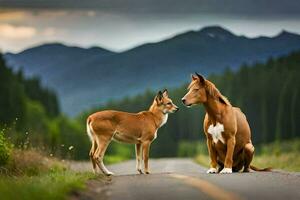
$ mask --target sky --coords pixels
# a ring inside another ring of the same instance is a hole
[[[300,0],[294,0],[200,0],[91,0],[87,1],[75,0],[0,0],[0,50],[6,52],[19,52],[27,48],[50,42],[61,42],[65,44],[84,47],[99,46],[115,51],[123,51],[145,43],[156,42],[190,30],[197,30],[210,25],[220,25],[238,35],[245,35],[249,37],[266,36],[274,36],[284,29],[285,30],[300,34]]]

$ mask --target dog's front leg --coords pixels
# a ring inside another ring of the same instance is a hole
[[[142,144],[143,157],[144,161],[144,171],[147,175],[148,174],[150,173],[148,167],[149,151],[150,147],[150,143],[151,142],[147,141],[143,143]]]
[[[219,173],[232,173],[233,156],[234,149],[235,147],[236,141],[234,136],[231,136],[227,141],[227,149],[224,165],[224,169]]]
[[[212,138],[207,138],[207,144],[210,160],[210,169],[206,172],[209,173],[217,173],[217,155],[216,150],[213,148],[212,141],[213,143]]]
[[[136,155],[136,170],[141,174],[143,174],[141,167],[141,144],[139,143],[135,145]]]

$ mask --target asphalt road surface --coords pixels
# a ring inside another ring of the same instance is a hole
[[[135,160],[128,161],[118,164],[107,166],[109,170],[116,174],[111,177],[100,178],[96,180],[92,180],[87,183],[87,189],[81,192],[75,193],[71,196],[71,199],[86,199],[109,200],[174,200],[178,199],[183,200],[228,199],[232,200],[245,199],[265,200],[270,199],[275,200],[279,199],[290,200],[294,199],[300,200],[300,173],[290,173],[281,171],[265,172],[236,173],[232,174],[206,174],[207,169],[195,163],[190,159],[183,159],[171,158],[167,159],[150,159],[150,175],[139,175],[135,170]],[[92,171],[91,164],[86,162],[82,163],[77,162],[71,164],[71,168],[78,171]]]

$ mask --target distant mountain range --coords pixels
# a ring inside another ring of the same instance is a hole
[[[129,50],[119,53],[112,52],[102,48],[96,47],[87,49],[76,47],[70,47],[59,43],[47,44],[28,49],[22,52],[15,54],[9,53],[5,54],[5,58],[8,64],[15,70],[22,68],[26,76],[30,76],[34,75],[39,76],[44,84],[57,91],[64,112],[72,116],[88,108],[105,102],[110,99],[116,99],[141,92],[148,88],[152,89],[156,89],[164,87],[172,87],[180,85],[189,80],[189,74],[195,71],[206,75],[213,72],[218,73],[222,72],[227,66],[235,70],[243,63],[251,63],[259,61],[263,61],[270,57],[275,57],[286,54],[292,51],[300,49],[300,35],[283,31],[275,37],[262,37],[250,38],[243,36],[237,36],[229,31],[217,26],[210,26],[197,31],[190,31],[160,42],[145,44]]]

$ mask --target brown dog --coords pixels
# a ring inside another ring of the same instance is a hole
[[[104,174],[109,175],[114,174],[106,168],[103,163],[103,157],[108,146],[112,139],[118,141],[128,143],[136,144],[136,159],[137,163],[136,168],[139,173],[142,173],[141,164],[142,157],[141,156],[141,151],[144,162],[144,171],[147,175],[149,172],[148,165],[148,161],[150,145],[157,136],[157,130],[167,122],[168,114],[176,112],[178,108],[168,96],[168,91],[164,90],[163,92],[159,91],[148,111],[144,111],[137,113],[130,113],[110,110],[98,112],[91,115],[87,118],[87,132],[92,142],[92,146],[89,154],[93,165],[94,172],[96,172],[97,165]]]
[[[250,168],[257,171],[269,171],[271,168],[259,169],[250,165],[254,154],[254,147],[251,141],[251,133],[249,125],[245,116],[240,109],[231,105],[227,98],[222,95],[212,82],[208,81],[202,76],[196,73],[196,75],[192,75],[192,80],[188,88],[188,93],[182,98],[182,102],[187,106],[198,104],[203,104],[206,111],[204,122],[204,130],[207,140],[207,145],[211,161],[210,168],[206,173],[230,173],[239,171],[243,168],[243,172],[249,172]],[[219,170],[217,168],[219,164]]]

